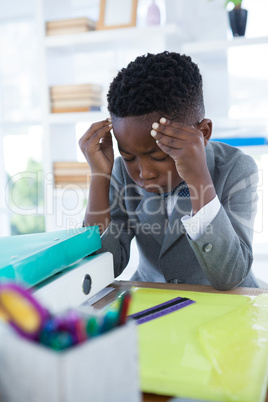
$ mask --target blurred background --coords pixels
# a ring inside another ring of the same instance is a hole
[[[81,227],[86,203],[90,175],[81,152],[78,147],[78,140],[93,122],[107,117],[106,95],[109,84],[118,71],[137,56],[148,52],[157,53],[165,50],[176,51],[190,55],[200,68],[204,81],[206,116],[213,120],[213,139],[225,141],[239,147],[254,158],[259,168],[259,206],[254,235],[254,250],[255,260],[253,268],[258,278],[268,282],[267,262],[268,252],[268,221],[267,217],[268,185],[268,28],[268,0],[242,0],[242,8],[248,10],[245,33],[235,37],[230,27],[229,14],[233,7],[232,0],[226,5],[224,0],[11,0],[7,2],[0,0],[0,236],[5,236]],[[135,252],[129,267],[135,266],[137,258]]]

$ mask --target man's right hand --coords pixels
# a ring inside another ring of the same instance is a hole
[[[110,131],[112,127],[111,121],[107,119],[102,121],[98,122],[92,124],[79,141],[79,146],[85,157],[89,165],[91,170],[91,174],[103,174],[109,176],[111,175],[114,159],[114,155],[111,132]]]

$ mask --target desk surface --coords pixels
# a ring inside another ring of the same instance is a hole
[[[251,296],[257,296],[263,293],[268,293],[268,289],[254,288],[246,288],[240,287],[227,291],[222,292],[215,289],[212,286],[204,285],[174,284],[162,283],[140,282],[128,281],[114,281],[111,285],[115,290],[111,292],[93,305],[96,308],[101,308],[115,300],[118,292],[129,289],[132,287],[139,287],[152,288],[163,289],[176,290],[191,291],[213,293],[221,293],[242,295]],[[167,396],[148,394],[146,392],[143,396],[143,402],[166,402],[170,400],[171,396]],[[267,391],[266,402],[268,402],[268,393]]]
[[[257,296],[263,293],[268,293],[268,289],[239,287],[231,290],[222,292],[217,290],[211,286],[205,285],[174,284],[165,283],[149,282],[120,281],[114,281],[110,286],[116,289],[111,292],[93,305],[96,309],[101,308],[115,300],[117,295],[118,291],[123,291],[131,288],[132,287],[139,287],[152,288],[173,290],[190,291],[203,292],[210,293],[231,294],[253,296]]]

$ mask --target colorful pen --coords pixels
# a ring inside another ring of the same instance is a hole
[[[122,297],[121,307],[119,313],[119,325],[121,325],[125,324],[127,317],[127,315],[129,307],[131,300],[132,297],[130,292],[128,291],[126,291],[126,292]]]

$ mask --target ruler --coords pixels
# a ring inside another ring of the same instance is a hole
[[[134,314],[127,316],[132,319],[136,320],[137,324],[141,324],[160,317],[165,315],[176,311],[192,304],[196,302],[195,301],[188,298],[177,297],[168,301],[147,309]]]

